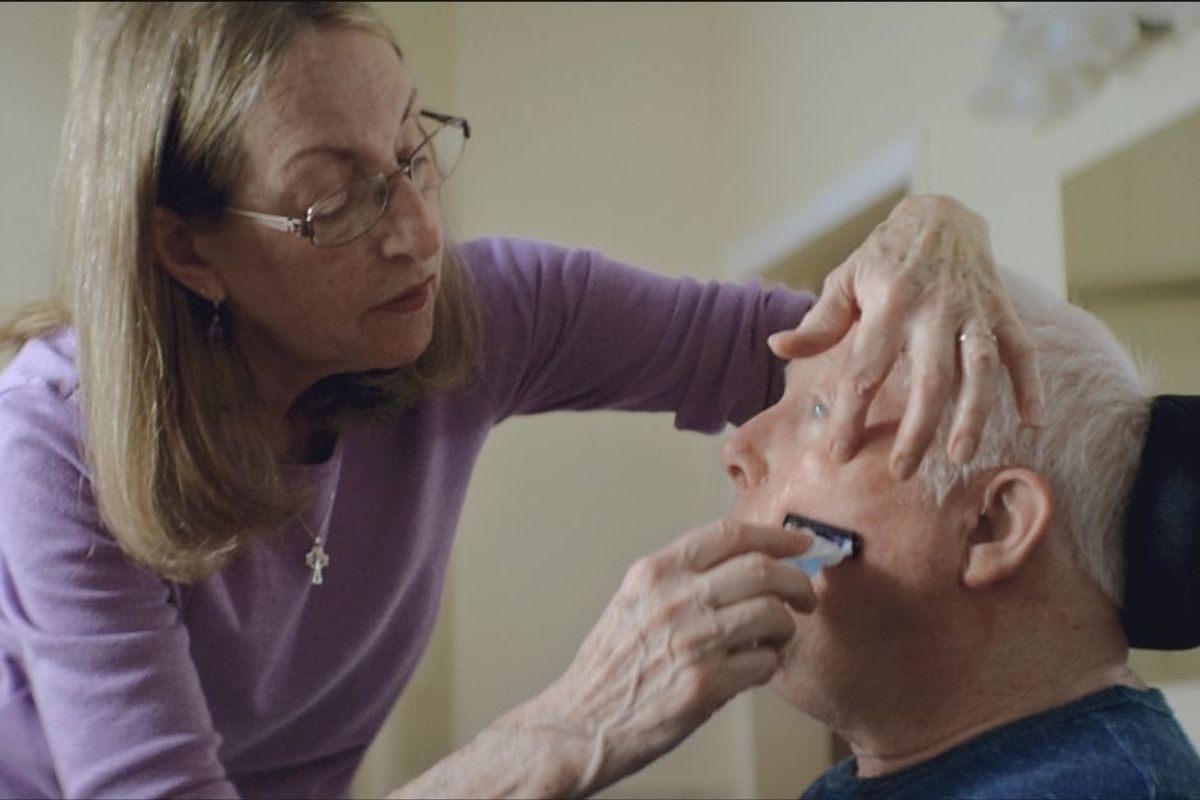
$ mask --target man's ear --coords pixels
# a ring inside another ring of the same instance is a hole
[[[1001,471],[990,479],[984,491],[982,509],[974,527],[968,530],[962,570],[962,581],[969,589],[982,588],[1014,575],[1035,550],[1048,530],[1053,516],[1054,502],[1052,489],[1042,476],[1028,469],[1010,468]]]
[[[197,234],[193,227],[175,212],[157,205],[154,211],[154,245],[157,261],[167,273],[179,283],[199,295],[215,303],[223,302],[227,295],[224,283],[208,261],[201,253],[197,241]]]

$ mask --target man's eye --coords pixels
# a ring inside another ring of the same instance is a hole
[[[817,418],[823,418],[829,416],[829,408],[821,399],[813,398],[810,402],[810,416]]]

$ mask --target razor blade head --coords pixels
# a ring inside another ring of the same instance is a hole
[[[855,558],[860,555],[862,547],[861,538],[857,533],[824,523],[793,513],[788,513],[784,518],[783,527],[790,529],[806,528],[812,531],[817,535],[836,544],[840,548],[849,550],[849,557]]]

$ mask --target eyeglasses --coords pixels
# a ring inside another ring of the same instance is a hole
[[[229,207],[224,210],[275,230],[305,238],[318,247],[334,247],[348,243],[365,234],[387,211],[391,194],[391,180],[398,175],[406,176],[418,191],[425,194],[441,186],[450,175],[461,159],[471,129],[466,119],[422,110],[419,116],[437,123],[398,169],[388,174],[377,173],[356,180],[310,205],[303,218],[268,214]]]

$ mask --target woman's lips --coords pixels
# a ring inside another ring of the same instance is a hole
[[[434,277],[430,278],[413,288],[376,307],[376,310],[407,314],[416,312],[421,310],[433,299]]]

